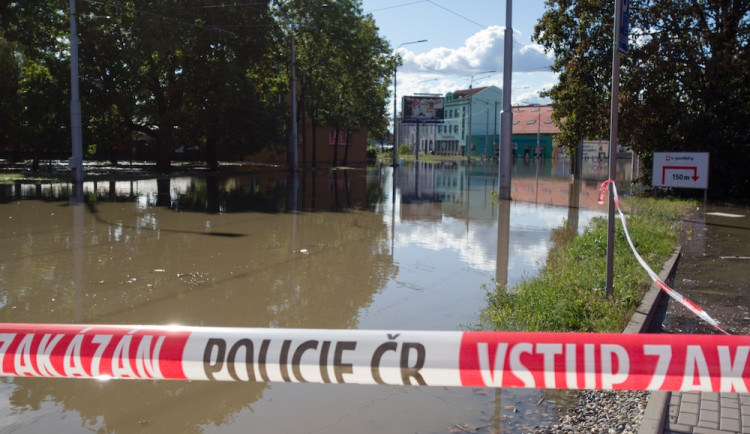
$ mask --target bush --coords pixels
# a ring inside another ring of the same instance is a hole
[[[537,276],[523,281],[514,288],[497,287],[489,296],[488,307],[480,314],[483,328],[499,330],[530,331],[621,332],[651,283],[648,273],[641,268],[627,243],[624,231],[618,217],[615,235],[614,294],[611,299],[605,298],[606,274],[607,218],[595,218],[584,233],[566,244],[560,245],[550,251],[545,265]],[[630,209],[627,224],[636,249],[651,268],[658,272],[677,244],[679,233],[678,217],[688,210],[690,202],[680,201],[628,198]]]

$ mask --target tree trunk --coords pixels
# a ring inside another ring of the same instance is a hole
[[[339,128],[336,128],[334,133],[333,156],[332,167],[337,167],[338,165],[338,144]]]
[[[347,129],[346,142],[344,152],[343,165],[346,165],[348,162],[348,156],[350,144],[351,136],[351,131]]]
[[[312,158],[311,163],[312,167],[316,167],[317,165],[316,161],[317,151],[317,122],[313,117],[312,122]]]

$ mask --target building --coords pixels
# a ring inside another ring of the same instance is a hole
[[[529,158],[533,157],[544,158],[557,158],[565,156],[563,150],[554,146],[554,137],[560,133],[559,127],[554,122],[551,117],[552,105],[529,105],[527,106],[517,106],[512,109],[513,118],[512,137],[512,153],[515,158]]]
[[[467,145],[471,156],[492,158],[499,142],[499,125],[498,120],[502,99],[502,90],[494,86],[483,87],[460,90],[446,94],[445,101],[445,123],[437,126],[435,141],[435,152],[440,155],[467,155]]]
[[[468,142],[470,155],[477,158],[495,158],[499,155],[500,133],[500,117],[502,109],[502,90],[494,86],[461,90],[447,93],[445,97],[444,122],[440,124],[418,124],[402,123],[399,119],[399,143],[418,148],[420,153],[433,153],[437,155],[466,156]],[[516,158],[558,158],[565,157],[564,150],[555,146],[554,137],[560,134],[560,129],[552,119],[552,105],[527,105],[513,107],[512,155]],[[471,116],[472,121],[470,126],[468,120]]]
[[[412,147],[414,153],[418,147],[419,153],[435,153],[435,141],[437,125],[433,123],[404,123],[399,120],[400,126],[399,136],[401,144],[407,144]]]

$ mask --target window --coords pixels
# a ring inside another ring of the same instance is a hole
[[[536,120],[530,120],[527,123],[528,125],[532,125],[536,123]]]

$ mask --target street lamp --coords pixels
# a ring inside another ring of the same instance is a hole
[[[504,34],[503,80],[503,103],[501,117],[501,149],[499,161],[498,191],[500,200],[511,200],[510,190],[511,186],[511,152],[510,148],[512,139],[512,113],[510,97],[511,97],[512,77],[512,53],[513,43],[512,20],[512,0],[506,0],[506,22]]]
[[[71,86],[71,99],[70,104],[71,126],[72,156],[69,161],[72,174],[72,181],[74,192],[73,196],[75,202],[82,202],[83,198],[83,169],[82,132],[81,105],[79,97],[78,45],[76,2],[76,0],[69,0],[70,28],[70,64]]]
[[[393,162],[393,166],[396,167],[398,158],[398,145],[397,122],[397,69],[398,65],[396,61],[394,64],[393,81],[394,79],[393,108],[393,145],[392,150]],[[397,54],[399,48],[403,46],[413,44],[427,42],[426,38],[421,40],[413,41],[403,43],[397,46],[394,52],[394,59]]]
[[[469,103],[468,126],[468,142],[466,146],[467,162],[470,162],[471,158],[470,156],[472,141],[472,115],[473,95],[472,88],[475,75],[486,74],[491,74],[497,72],[494,70],[475,73],[471,77],[469,89]]]

